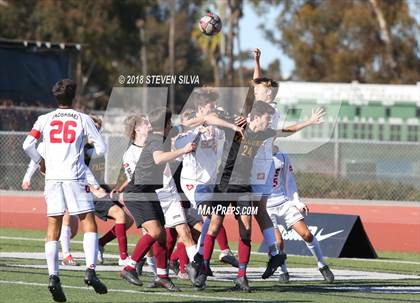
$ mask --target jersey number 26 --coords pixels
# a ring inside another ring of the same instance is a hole
[[[64,122],[60,120],[53,120],[50,125],[53,128],[50,132],[50,142],[53,143],[72,143],[74,142],[76,137],[76,133],[74,129],[73,128],[77,127],[77,123],[74,121],[68,121]]]

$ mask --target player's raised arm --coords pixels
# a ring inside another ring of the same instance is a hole
[[[280,137],[284,137],[289,136],[293,134],[298,131],[299,131],[308,126],[320,124],[324,122],[324,117],[326,113],[323,109],[319,108],[316,108],[312,110],[312,114],[310,118],[303,122],[292,125],[278,131],[277,132],[277,136]]]
[[[98,157],[99,156],[103,155],[106,151],[106,145],[103,139],[95,125],[93,121],[89,116],[85,116],[85,133],[88,139],[88,142],[93,144],[93,145],[95,149],[95,153]]]
[[[253,52],[254,60],[254,68],[253,79],[260,78],[262,77],[262,73],[260,65],[260,61],[261,51],[257,48],[255,48],[251,51]]]

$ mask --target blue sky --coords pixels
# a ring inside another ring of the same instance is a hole
[[[265,37],[263,33],[258,27],[260,23],[264,22],[269,25],[274,25],[274,20],[278,14],[278,10],[274,10],[266,16],[262,17],[257,15],[248,1],[245,1],[243,17],[240,21],[240,26],[241,50],[251,49],[257,47],[262,51],[261,60],[261,64],[262,68],[266,68],[273,60],[280,59],[281,63],[282,75],[284,77],[288,77],[293,69],[294,65],[292,60],[283,53],[279,46],[273,44]],[[252,68],[253,62],[250,61],[244,64]]]

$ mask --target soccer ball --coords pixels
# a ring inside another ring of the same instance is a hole
[[[206,35],[211,36],[216,34],[219,33],[222,27],[222,23],[220,17],[213,13],[209,12],[199,20],[199,27],[200,31]]]

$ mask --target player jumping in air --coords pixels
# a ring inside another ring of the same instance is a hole
[[[63,215],[67,210],[70,215],[78,215],[84,231],[83,245],[86,262],[85,284],[92,286],[97,293],[102,294],[107,293],[107,288],[100,280],[95,273],[98,240],[97,227],[94,215],[94,207],[91,194],[86,179],[86,166],[84,162],[84,143],[87,138],[93,143],[97,155],[105,154],[106,145],[90,117],[71,108],[76,90],[76,83],[68,78],[57,82],[52,89],[58,103],[58,109],[44,115],[39,116],[32,129],[23,144],[23,149],[35,163],[40,165],[41,171],[45,171],[45,197],[47,205],[48,227],[45,248],[49,277],[49,284],[48,288],[52,295],[54,300],[58,302],[65,302],[66,298],[61,286],[59,275],[58,252],[58,240],[60,236]],[[45,145],[45,158],[42,157],[36,149],[36,142],[42,138]]]

